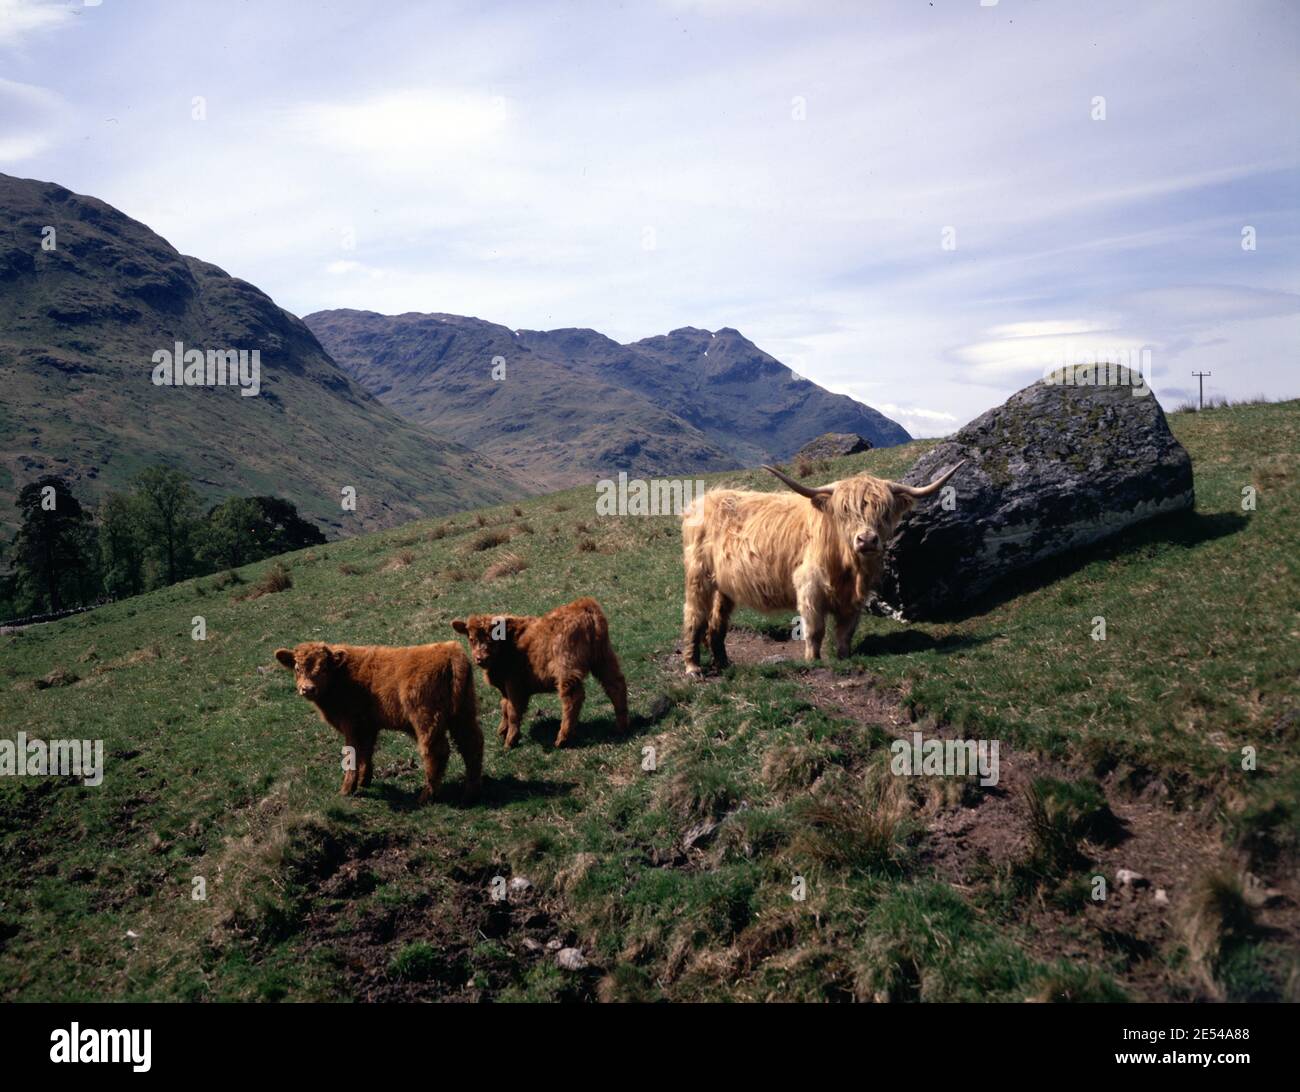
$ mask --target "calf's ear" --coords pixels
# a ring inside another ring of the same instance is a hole
[[[294,653],[290,649],[280,648],[275,651],[274,656],[279,663],[286,668],[293,669],[295,664]]]
[[[343,666],[347,662],[348,656],[346,649],[337,648],[329,649],[331,665],[336,668]]]
[[[461,634],[468,634],[468,628],[466,622],[461,619],[454,619],[451,623],[453,630]]]

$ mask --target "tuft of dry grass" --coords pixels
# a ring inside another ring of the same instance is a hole
[[[577,548],[580,552],[587,553],[592,553],[597,552],[598,548],[597,543],[590,538],[584,537],[578,541]]]
[[[411,565],[415,559],[415,555],[409,550],[403,550],[389,559],[382,568],[386,571],[392,571],[402,569]]]
[[[1220,863],[1206,870],[1195,880],[1183,909],[1181,925],[1190,960],[1207,988],[1216,997],[1223,998],[1224,991],[1220,981],[1220,969],[1225,958],[1233,947],[1249,939],[1254,931],[1254,917],[1243,878],[1238,871]]]
[[[364,571],[358,566],[349,562],[343,562],[338,567],[338,572],[343,575],[360,575]]]
[[[449,583],[458,583],[465,582],[471,579],[470,573],[459,567],[452,567],[443,571],[442,578]]]
[[[293,585],[292,575],[286,567],[280,562],[276,562],[264,575],[262,579],[249,590],[245,595],[235,597],[235,601],[250,600],[256,599],[265,595],[278,593],[290,589]]]
[[[472,551],[483,551],[509,542],[511,537],[507,531],[499,529],[492,529],[481,532],[472,539],[469,545]]]
[[[506,576],[517,574],[527,568],[527,562],[521,557],[514,553],[506,553],[486,569],[483,575],[483,580],[494,580]]]

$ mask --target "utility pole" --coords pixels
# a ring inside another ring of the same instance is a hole
[[[1203,381],[1204,377],[1212,376],[1212,372],[1200,372],[1194,371],[1192,374],[1198,378],[1199,390],[1199,409],[1203,410],[1204,406],[1203,397]]]

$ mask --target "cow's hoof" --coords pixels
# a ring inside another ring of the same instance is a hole
[[[433,799],[434,793],[430,788],[425,787],[420,793],[417,799],[417,805],[423,805],[427,804]]]
[[[701,667],[697,664],[688,664],[685,668],[685,673],[688,678],[699,679],[703,679],[703,673]]]

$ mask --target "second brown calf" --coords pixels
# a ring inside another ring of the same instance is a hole
[[[446,769],[453,740],[467,767],[463,798],[470,801],[480,792],[483,739],[478,723],[471,664],[456,641],[408,647],[326,645],[321,642],[302,642],[294,650],[279,648],[274,655],[282,665],[294,671],[297,692],[315,705],[321,717],[343,736],[345,744],[355,751],[355,768],[346,770],[340,791],[346,796],[371,782],[374,749],[380,730],[397,730],[415,738],[423,763],[426,782],[419,801],[425,803],[437,793]]]
[[[562,720],[555,746],[563,746],[573,735],[585,697],[583,681],[589,672],[597,678],[613,705],[619,732],[626,732],[628,723],[626,683],[609,639],[608,624],[596,600],[584,597],[539,617],[482,614],[452,621],[454,631],[468,636],[473,660],[482,668],[487,682],[502,693],[502,718],[498,732],[508,750],[515,744],[532,694],[558,692],[562,706]]]

